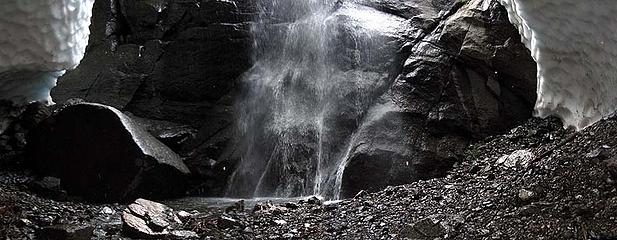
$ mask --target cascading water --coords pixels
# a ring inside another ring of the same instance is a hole
[[[252,30],[255,40],[254,67],[244,75],[243,92],[237,105],[237,116],[239,143],[242,153],[242,159],[231,177],[227,192],[228,197],[287,197],[311,195],[319,195],[332,198],[336,197],[336,173],[344,161],[350,138],[375,98],[376,90],[383,88],[387,74],[383,70],[392,58],[393,48],[387,43],[404,20],[367,7],[353,4],[323,0],[273,0],[257,4],[262,13]]]

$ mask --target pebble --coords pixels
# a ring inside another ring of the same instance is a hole
[[[109,207],[103,207],[103,209],[101,211],[102,214],[110,215],[115,213],[115,211]]]
[[[183,221],[188,219],[194,215],[185,211],[179,211],[177,214],[178,217],[182,220],[183,220]]]
[[[532,191],[531,191],[524,189],[520,189],[518,195],[519,199],[523,201],[524,202],[528,202],[535,198],[536,194]]]
[[[283,220],[274,220],[275,223],[279,225],[286,225],[287,223],[287,221]]]

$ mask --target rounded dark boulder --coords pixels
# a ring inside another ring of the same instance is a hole
[[[128,202],[140,197],[146,197],[156,199],[178,196],[184,193],[186,184],[186,177],[190,172],[178,155],[143,129],[127,116],[114,108],[100,104],[82,103],[63,108],[55,113],[30,133],[26,152],[28,161],[35,172],[44,176],[53,176],[61,179],[62,186],[70,195],[79,196],[94,202]]]

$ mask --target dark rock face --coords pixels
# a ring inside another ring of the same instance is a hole
[[[232,119],[226,109],[231,103],[223,99],[231,94],[237,77],[250,67],[250,53],[251,39],[248,22],[251,18],[251,7],[247,4],[242,4],[231,1],[127,0],[113,0],[111,1],[96,1],[91,29],[92,33],[89,46],[84,59],[78,68],[64,75],[51,93],[55,101],[62,102],[71,98],[81,98],[87,101],[103,103],[124,110],[128,110],[142,117],[167,120],[191,124],[198,128],[202,125],[204,120],[216,119],[221,113],[226,115],[221,119]]]
[[[508,22],[505,10],[494,1],[485,10],[480,0],[471,0],[464,3],[452,0],[410,1],[386,0],[360,0],[355,2],[408,20],[408,28],[394,36],[385,48],[401,48],[394,57],[376,53],[376,65],[371,73],[379,76],[379,82],[367,88],[371,99],[346,92],[341,92],[341,101],[355,102],[354,98],[362,98],[369,110],[353,116],[345,109],[340,109],[341,116],[327,121],[335,122],[332,134],[340,137],[329,143],[346,157],[347,166],[342,178],[342,197],[350,197],[362,189],[375,190],[392,185],[441,176],[456,162],[466,146],[475,139],[502,131],[531,116],[535,95],[536,66],[514,27]],[[102,0],[96,2],[91,29],[92,33],[87,53],[79,67],[63,76],[52,92],[55,101],[60,102],[75,97],[112,106],[142,118],[149,131],[187,159],[187,164],[194,172],[193,182],[201,187],[195,193],[210,195],[221,195],[241,153],[235,140],[234,106],[240,86],[239,77],[250,68],[252,47],[251,22],[256,16],[256,1],[197,0],[193,1],[169,0]],[[313,140],[294,142],[294,148],[304,156],[310,156]],[[343,41],[353,45],[353,29],[341,28]],[[349,57],[343,52],[335,62],[345,69]],[[160,129],[156,121],[168,122],[172,128]],[[272,24],[279,24],[287,19],[277,19]]]
[[[70,194],[84,197],[89,200],[98,202],[126,201],[139,197],[163,198],[183,194],[186,183],[185,178],[189,171],[177,154],[157,140],[128,117],[112,107],[96,104],[87,104],[83,103],[66,107],[45,121],[34,131],[30,135],[28,143],[28,161],[39,174],[61,178],[62,187]]]
[[[342,196],[351,197],[362,189],[378,190],[388,185],[394,185],[441,176],[458,160],[464,148],[474,139],[505,130],[530,117],[535,99],[535,82],[536,66],[529,52],[520,41],[520,37],[515,29],[508,21],[506,11],[494,1],[488,9],[482,9],[482,1],[470,1],[464,5],[457,3],[450,10],[437,17],[420,20],[428,25],[415,24],[409,30],[411,36],[401,51],[403,58],[401,71],[388,91],[381,97],[379,110],[369,114],[364,124],[358,131],[350,152],[347,167],[343,176]],[[383,8],[390,8],[391,4],[386,4]]]

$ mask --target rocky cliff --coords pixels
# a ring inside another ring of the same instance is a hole
[[[377,73],[385,76],[369,103],[375,111],[369,111],[347,131],[354,132],[349,144],[342,184],[342,196],[351,196],[361,189],[377,190],[388,185],[399,184],[440,176],[456,162],[466,146],[475,139],[502,131],[531,116],[535,95],[535,65],[516,30],[508,21],[506,10],[494,1],[485,9],[480,1],[474,0],[466,3],[450,1],[355,1],[388,14],[406,19],[406,28],[391,39],[398,50]],[[239,78],[252,64],[252,38],[250,28],[258,10],[253,4],[242,1],[115,1],[96,1],[90,43],[85,58],[77,69],[64,75],[52,93],[56,101],[78,98],[109,105],[143,118],[162,120],[186,125],[198,130],[198,134],[177,147],[198,175],[204,194],[218,195],[239,160],[236,144],[233,105],[240,87]]]

